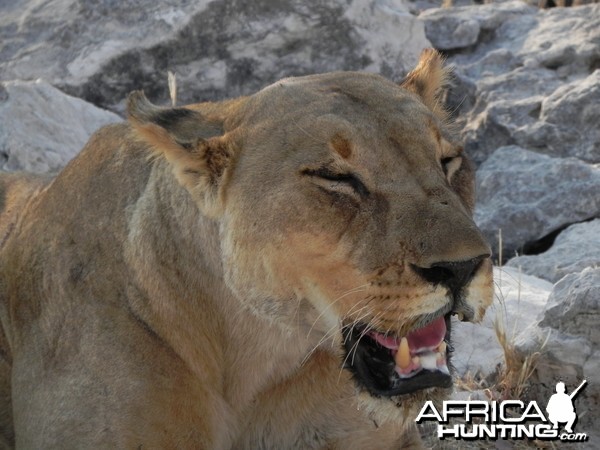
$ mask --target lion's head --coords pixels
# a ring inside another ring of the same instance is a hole
[[[373,74],[343,72],[284,79],[251,96],[222,103],[193,105],[185,108],[159,108],[150,104],[141,93],[131,94],[128,114],[138,134],[171,163],[176,177],[188,190],[202,212],[219,223],[221,255],[225,282],[244,306],[290,330],[297,328],[337,341],[343,363],[352,373],[364,397],[405,404],[442,393],[452,384],[448,369],[451,314],[472,322],[481,319],[492,298],[490,250],[471,218],[473,206],[473,172],[465,154],[449,133],[443,111],[438,106],[438,92],[444,76],[440,55],[429,49],[401,86]]]

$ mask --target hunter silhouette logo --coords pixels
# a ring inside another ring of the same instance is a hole
[[[432,401],[427,401],[416,418],[416,423],[420,424],[424,421],[437,421],[437,436],[441,439],[451,438],[468,440],[485,439],[527,439],[571,441],[585,441],[589,438],[586,433],[574,433],[573,429],[577,420],[577,415],[573,405],[573,401],[587,383],[584,379],[577,388],[570,394],[565,393],[565,384],[561,382],[556,383],[556,393],[551,396],[546,407],[547,416],[538,405],[536,401],[524,402],[520,400],[491,401],[477,400],[456,400],[444,401],[442,409],[438,410]],[[565,424],[563,432],[558,429],[560,423]],[[456,424],[450,424],[450,419],[458,419]]]
[[[556,394],[553,394],[549,400],[546,410],[548,413],[548,418],[553,424],[553,429],[558,429],[558,422],[566,422],[565,431],[568,433],[573,433],[572,429],[577,419],[577,416],[572,401],[588,381],[584,380],[569,396],[565,392],[565,384],[562,382],[557,383],[556,388]]]

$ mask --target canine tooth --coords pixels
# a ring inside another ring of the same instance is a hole
[[[457,317],[459,321],[463,321],[464,319],[464,314],[462,312],[458,312],[457,315]]]
[[[398,351],[395,356],[395,361],[398,366],[402,369],[406,368],[410,365],[411,359],[410,354],[410,350],[407,338],[403,337],[400,342],[399,346]]]
[[[442,354],[445,354],[447,349],[447,345],[445,341],[442,341],[438,347],[438,352]]]

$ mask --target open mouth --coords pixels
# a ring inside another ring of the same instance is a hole
[[[452,379],[448,367],[451,348],[449,344],[450,336],[450,314],[446,314],[417,329],[412,330],[405,337],[390,336],[371,329],[365,324],[355,324],[342,327],[346,354],[345,365],[354,375],[356,381],[374,395],[381,396],[392,396],[412,393],[419,390],[435,387],[448,388],[452,386]]]

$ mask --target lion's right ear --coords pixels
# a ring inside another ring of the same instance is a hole
[[[205,214],[213,217],[218,216],[222,209],[222,189],[224,176],[233,156],[233,145],[223,133],[222,124],[205,118],[200,112],[185,108],[163,108],[152,104],[141,91],[134,91],[128,96],[127,107],[128,119],[140,139],[151,146],[156,154],[164,156],[171,165],[178,181],[190,192]]]
[[[416,94],[426,106],[440,118],[445,120],[446,114],[440,100],[440,94],[449,76],[450,70],[444,66],[444,59],[439,52],[431,48],[427,48],[422,51],[417,66],[409,73],[401,84],[402,87]]]

